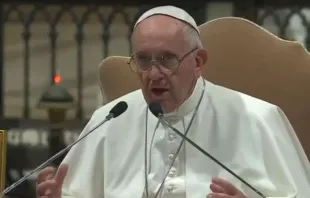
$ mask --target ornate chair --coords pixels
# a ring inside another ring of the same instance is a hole
[[[310,143],[309,145],[310,134],[310,55],[304,47],[298,42],[283,40],[265,30],[261,27],[245,19],[233,17],[225,17],[206,22],[200,26],[201,36],[204,46],[208,50],[209,58],[204,73],[204,77],[213,83],[239,91],[264,100],[279,106],[285,113],[292,124],[302,144],[305,151],[310,159]],[[99,66],[99,71],[101,87],[104,97],[106,103],[123,95],[139,88],[139,82],[134,73],[132,72],[127,64],[129,57],[115,57],[109,57],[101,62]]]
[[[0,130],[0,192],[4,190],[5,186],[6,176],[6,157],[7,139],[7,135],[6,131]]]

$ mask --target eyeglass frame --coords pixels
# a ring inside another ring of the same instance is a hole
[[[152,69],[153,65],[150,63],[154,62],[155,63],[154,65],[162,72],[163,72],[160,66],[158,65],[160,65],[156,59],[152,58],[152,59],[149,63],[150,65],[147,70],[143,71],[144,70],[140,70],[140,72],[138,70],[136,71],[132,68],[131,64],[130,64],[133,59],[137,59],[135,58],[135,54],[132,54],[129,61],[127,63],[132,71],[136,73],[147,73],[148,72]],[[172,73],[176,71],[184,60],[185,58],[198,49],[198,47],[195,47],[180,58],[179,59],[177,55],[172,54],[173,58],[175,58],[178,62],[178,66],[173,69],[174,70],[166,69],[168,70],[172,72]]]

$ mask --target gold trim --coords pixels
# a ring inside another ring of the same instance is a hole
[[[6,162],[7,144],[7,132],[3,130],[0,130],[0,192],[4,190],[5,186],[6,178]]]

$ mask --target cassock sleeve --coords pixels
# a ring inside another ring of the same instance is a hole
[[[103,173],[104,139],[104,132],[99,127],[85,138],[75,145],[69,152],[62,163],[68,164],[68,173],[66,177],[63,185],[62,194],[62,198],[88,198],[103,197],[104,182],[103,181],[104,178]],[[104,116],[100,116],[100,114],[96,111],[88,123],[80,134],[79,138],[84,135],[104,119]]]
[[[266,196],[276,197],[299,198],[309,198],[310,193],[309,176],[310,172],[309,163],[307,158],[295,133],[290,123],[280,108],[275,106],[268,111],[268,113],[257,123],[258,130],[261,134],[261,142],[263,150],[266,169],[270,181],[274,186],[277,191],[271,192],[265,192]]]

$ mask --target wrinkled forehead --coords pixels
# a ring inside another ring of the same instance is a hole
[[[185,24],[180,21],[170,17],[162,15],[157,15],[148,18],[141,22],[135,29],[133,33],[132,41],[133,47],[133,51],[175,51],[177,52],[185,48],[187,43],[183,31]]]

